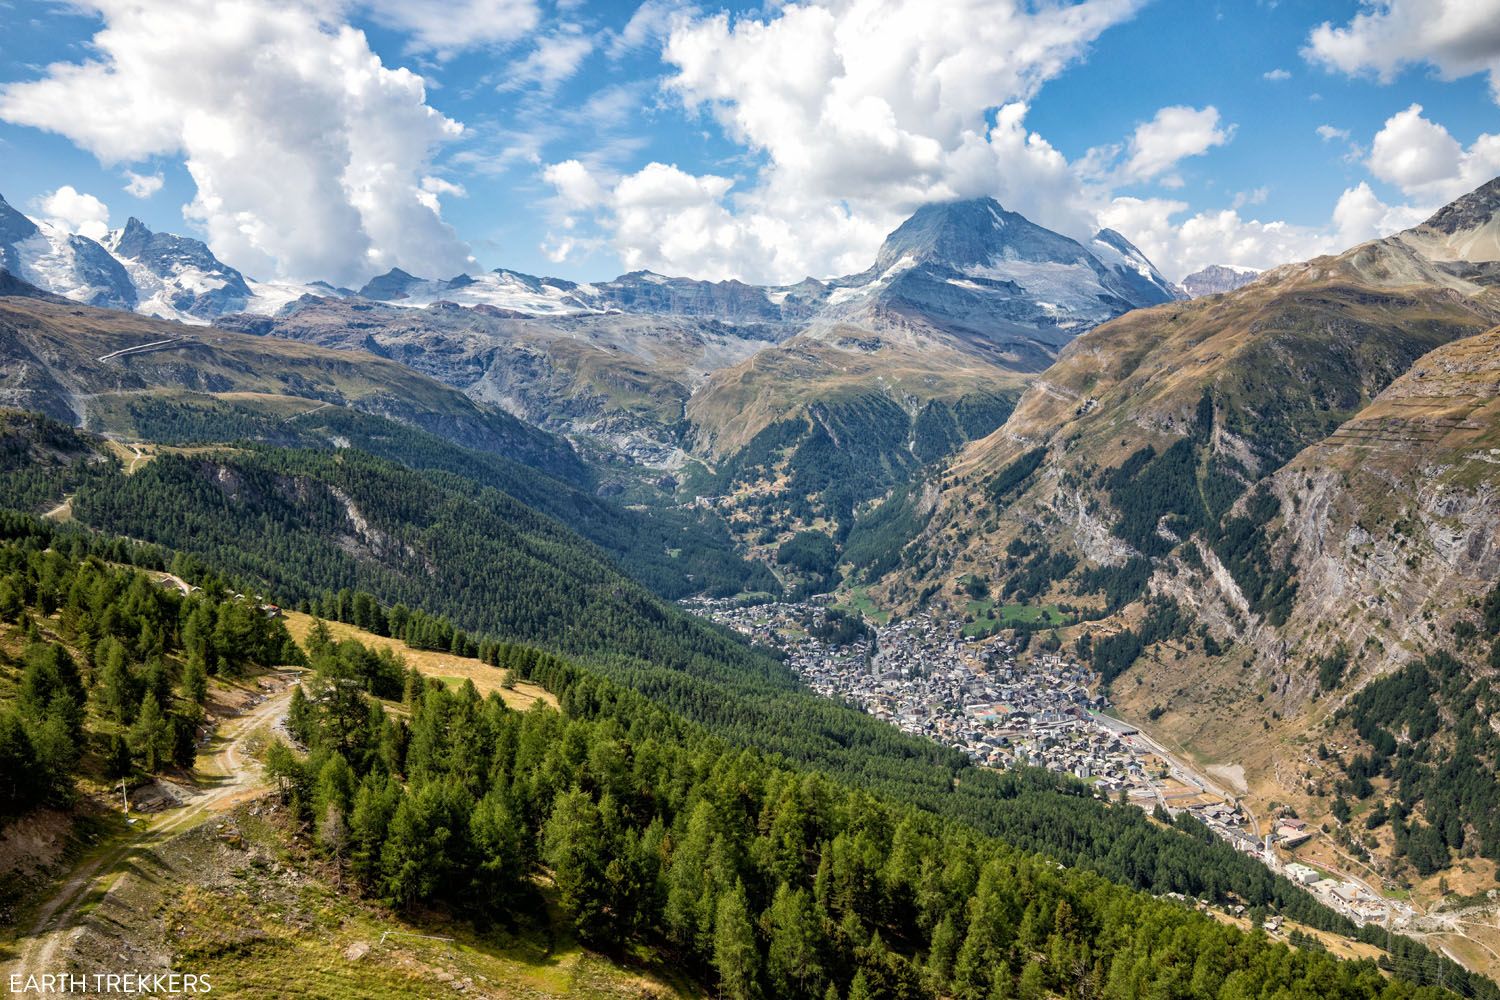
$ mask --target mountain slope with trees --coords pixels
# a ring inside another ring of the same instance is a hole
[[[883,593],[896,604],[965,601],[960,583],[974,573],[991,582],[997,599],[1065,602],[1085,620],[1061,635],[1113,680],[1114,697],[1131,718],[1146,719],[1212,760],[1243,765],[1251,785],[1270,780],[1278,756],[1297,756],[1328,710],[1315,702],[1327,690],[1341,692],[1443,647],[1456,621],[1468,622],[1498,568],[1489,441],[1495,431],[1492,327],[1500,320],[1494,254],[1478,237],[1500,213],[1500,179],[1458,200],[1421,227],[1329,257],[1276,269],[1242,290],[1130,313],[1077,339],[1025,395],[1001,430],[964,450],[947,471],[935,514],[912,544],[897,536]],[[1301,792],[1298,782],[1259,792],[1281,803]]]

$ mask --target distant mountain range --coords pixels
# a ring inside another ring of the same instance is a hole
[[[91,305],[125,310],[188,323],[204,324],[221,315],[241,312],[272,313],[305,294],[340,294],[330,286],[257,282],[218,260],[201,240],[150,231],[138,220],[132,217],[123,229],[110,232],[100,241],[65,232],[50,224],[31,220],[0,197],[0,268],[40,289]]]
[[[771,287],[632,272],[608,281],[584,283],[505,270],[436,280],[393,269],[356,289],[257,282],[219,261],[200,240],[150,231],[135,218],[98,242],[35,222],[0,201],[0,264],[30,284],[76,301],[336,348],[365,350],[404,363],[539,427],[571,436],[623,465],[697,476],[702,491],[770,507],[755,535],[768,543],[824,518],[848,527],[856,507],[1003,422],[1024,384],[1078,334],[1132,310],[1173,301],[1182,295],[1122,234],[1104,229],[1083,243],[1037,225],[988,197],[925,206],[888,236],[868,270],[842,277]],[[790,475],[808,495],[796,501],[774,485]]]
[[[485,305],[530,316],[621,312],[694,316],[738,323],[802,323],[820,319],[846,319],[867,310],[914,310],[983,332],[1009,325],[1060,332],[1061,339],[1128,309],[1169,300],[1179,295],[1137,248],[1111,229],[1099,232],[1088,247],[1038,226],[986,198],[923,207],[887,238],[872,266],[864,272],[825,281],[809,278],[795,285],[766,287],[730,280],[715,282],[662,276],[649,271],[632,272],[606,282],[588,284],[503,270],[442,280],[418,278],[396,268],[368,282],[357,294],[363,298],[419,308],[446,301],[461,306]]]
[[[1258,269],[1216,264],[1200,269],[1183,279],[1179,287],[1186,297],[1193,298],[1230,291],[1244,286],[1257,279],[1263,273]]]
[[[1118,233],[1103,231],[1086,245],[1036,225],[987,198],[924,207],[887,238],[869,269],[854,275],[773,288],[634,272],[604,283],[579,283],[502,271],[438,281],[390,271],[348,297],[307,297],[270,316],[220,317],[220,325],[337,347],[366,349],[408,364],[541,426],[580,438],[627,461],[673,472],[700,465],[717,478],[700,484],[705,492],[748,500],[797,468],[846,466],[793,514],[786,497],[753,499],[777,509],[773,527],[756,533],[769,539],[825,516],[847,524],[854,505],[880,494],[918,468],[999,425],[1029,375],[1045,368],[1073,336],[1135,308],[1172,301],[1177,292],[1140,252]],[[812,457],[837,440],[833,463]]]
[[[1061,339],[1128,309],[1175,298],[1176,292],[1139,250],[1113,230],[1102,230],[1087,247],[1037,226],[989,198],[924,207],[890,237],[870,270],[825,281],[810,278],[793,286],[763,287],[732,280],[713,282],[637,271],[597,284],[534,276],[506,269],[442,279],[418,277],[396,268],[353,290],[319,282],[296,284],[254,281],[218,259],[199,239],[151,231],[136,218],[98,241],[29,219],[0,198],[0,265],[38,288],[91,304],[201,324],[230,313],[275,314],[301,298],[360,298],[420,309],[439,303],[493,308],[528,316],[584,315],[617,312],[703,317],[734,323],[802,324],[822,316],[841,318],[866,308],[920,309],[983,332],[1002,322],[1058,332]]]

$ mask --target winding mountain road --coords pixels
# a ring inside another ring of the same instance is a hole
[[[32,928],[18,939],[16,957],[0,970],[0,982],[8,982],[11,974],[30,975],[57,972],[65,947],[83,928],[86,903],[104,899],[130,867],[129,862],[140,853],[266,790],[261,768],[245,746],[256,731],[279,724],[286,715],[292,689],[291,683],[248,711],[222,722],[212,745],[210,758],[199,757],[184,804],[157,814],[80,862],[36,913]]]

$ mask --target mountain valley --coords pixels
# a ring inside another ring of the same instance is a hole
[[[1311,750],[1348,731],[1343,713],[1364,686],[1435,655],[1444,677],[1487,677],[1489,640],[1478,614],[1499,573],[1492,456],[1496,300],[1490,232],[1500,206],[1500,182],[1491,182],[1410,231],[1330,257],[1278,268],[1238,291],[1132,313],[1077,338],[1023,396],[1004,428],[964,449],[935,483],[932,518],[892,544],[906,544],[899,569],[885,577],[882,593],[896,607],[930,599],[961,615],[971,577],[998,600],[1058,604],[1081,620],[1059,636],[1092,660],[1124,713],[1227,775],[1258,809],[1291,808],[1339,833],[1349,777],[1320,778],[1326,759]],[[1413,865],[1392,842],[1349,832],[1345,850],[1377,857],[1385,876],[1436,891],[1436,873],[1458,858]],[[1473,829],[1461,863],[1482,884],[1494,865],[1476,859],[1488,841]],[[1483,736],[1473,766],[1492,780],[1495,757]]]
[[[1281,927],[1268,947],[1352,977],[1395,972],[1392,990],[1445,981],[1490,997],[1492,964],[1480,930],[1497,870],[1493,672],[1500,667],[1500,485],[1498,180],[1401,234],[1261,274],[1212,268],[1178,290],[1117,232],[1075,242],[984,199],[926,206],[890,235],[867,272],[773,288],[636,273],[582,284],[504,270],[435,281],[392,270],[357,289],[261,284],[218,262],[203,243],[130,224],[96,243],[2,209],[0,498],[6,508],[5,683],[22,691],[38,633],[84,665],[93,689],[105,668],[79,597],[60,612],[36,552],[81,560],[70,574],[145,573],[192,594],[249,594],[343,623],[391,657],[442,652],[526,685],[538,707],[525,718],[439,678],[428,697],[356,652],[322,648],[302,616],[296,638],[211,682],[297,665],[320,707],[289,714],[294,759],[268,757],[278,818],[234,812],[260,853],[291,837],[297,877],[323,887],[348,875],[369,910],[336,918],[351,936],[375,914],[457,932],[500,965],[407,956],[468,975],[519,975],[486,933],[485,892],[555,916],[510,924],[506,940],[582,945],[605,994],[617,995],[632,948],[651,991],[692,993],[728,977],[728,960],[705,934],[746,912],[816,913],[810,982],[882,982],[878,995],[964,995],[1073,981],[1033,957],[1075,941],[1049,896],[1048,933],[1018,929],[1036,894],[1013,896],[982,863],[953,899],[995,898],[1015,912],[993,928],[919,895],[911,835],[958,858],[971,845],[1067,865],[1121,908],[1191,929]],[[342,856],[344,832],[359,814],[356,787],[446,814],[466,831],[435,882],[405,882],[392,853]],[[141,789],[160,768],[100,688],[80,696],[82,754],[60,765],[93,795],[109,753]],[[197,718],[187,632],[166,624],[160,662],[127,649],[132,721],[152,683],[169,720]],[[361,737],[342,730],[332,678],[362,662]],[[565,725],[586,750],[512,751],[523,730]],[[461,740],[477,725],[485,762],[426,756],[439,728]],[[758,819],[710,830],[708,801],[739,794]],[[708,901],[688,900],[677,851],[713,872]],[[703,783],[668,793],[657,768],[694,758]],[[863,896],[855,886],[856,851],[895,858]],[[503,872],[476,860],[504,836],[522,845]],[[1076,980],[1119,985],[1118,958]],[[225,961],[200,920],[192,952]],[[824,833],[786,832],[804,804]],[[282,888],[223,882],[241,901]],[[792,977],[768,951],[752,975]],[[850,817],[867,809],[890,820],[862,833]],[[1304,868],[1331,875],[1314,894],[1299,888]],[[17,718],[31,753],[51,745]],[[592,848],[561,832],[600,826]],[[597,842],[624,859],[606,877]],[[479,774],[506,774],[502,803]],[[262,969],[215,963],[233,981]],[[1081,881],[1067,906],[1089,913]]]

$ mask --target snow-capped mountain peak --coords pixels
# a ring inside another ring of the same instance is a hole
[[[68,233],[48,223],[38,223],[16,210],[0,196],[0,266],[22,280],[42,289],[92,305],[126,309],[134,308],[137,301],[135,290],[122,265],[101,244],[82,236]]]
[[[912,318],[961,336],[1001,342],[1018,337],[1056,348],[1078,333],[1133,308],[1168,301],[1178,295],[1141,252],[1120,234],[1103,229],[1086,244],[1036,224],[988,197],[923,206],[886,238],[871,269],[858,274],[768,288],[734,280],[708,281],[637,271],[595,284],[534,276],[506,269],[434,280],[395,267],[354,292],[325,284],[259,283],[219,260],[202,240],[153,231],[135,217],[97,242],[36,223],[0,200],[0,266],[38,287],[74,299],[196,324],[232,313],[278,314],[304,298],[357,297],[404,308],[481,307],[534,316],[628,313],[668,315],[758,327],[774,340],[818,321],[863,323],[879,329],[890,318],[900,325]]]
[[[136,217],[98,241],[29,218],[0,197],[0,268],[37,288],[91,305],[123,309],[194,324],[207,324],[220,315],[237,312],[272,314],[306,295],[337,296],[351,293],[324,284],[257,283],[218,259],[203,241],[170,233],[155,233]]]
[[[124,266],[137,290],[139,300],[138,311],[191,322],[206,322],[219,315],[246,310],[253,294],[241,272],[218,260],[206,244],[198,240],[173,234],[153,232],[133,216],[123,229],[111,231],[102,243]]]
[[[837,318],[879,325],[887,313],[903,324],[912,314],[962,335],[1004,340],[1019,335],[1056,347],[1080,332],[1133,308],[1169,301],[1177,297],[1171,286],[1138,249],[1113,230],[1100,231],[1089,246],[1041,226],[988,197],[923,206],[889,236],[869,271],[831,281],[828,303]]]

